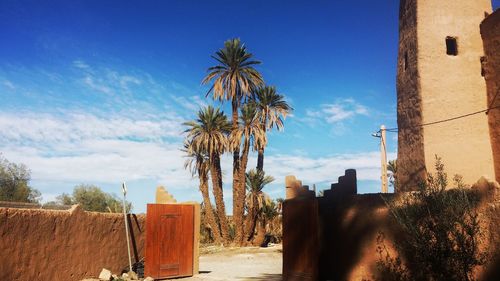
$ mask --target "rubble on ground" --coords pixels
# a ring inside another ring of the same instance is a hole
[[[103,268],[100,274],[99,275],[99,279],[84,279],[88,281],[92,280],[107,281],[154,281],[154,279],[150,277],[143,278],[139,278],[136,272],[130,271],[126,273],[120,274],[122,275],[113,274],[110,270]]]

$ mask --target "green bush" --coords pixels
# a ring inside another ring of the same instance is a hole
[[[404,237],[394,242],[396,249],[401,257],[391,257],[383,244],[383,236],[379,240],[378,252],[380,256],[378,266],[380,276],[376,279],[388,280],[474,280],[473,271],[476,267],[485,263],[486,255],[479,250],[478,243],[481,237],[481,231],[478,216],[475,207],[479,201],[479,196],[473,191],[464,185],[460,176],[454,176],[454,188],[447,190],[448,180],[441,159],[436,156],[436,175],[429,174],[427,180],[421,183],[419,191],[403,195],[401,199],[386,202],[394,220],[401,229]]]
[[[13,201],[18,202],[39,203],[41,195],[39,191],[29,186],[29,182],[31,178],[31,171],[24,165],[10,162],[0,154],[0,201]]]
[[[56,197],[56,202],[49,202],[58,205],[67,205],[80,204],[84,210],[88,211],[101,212],[119,213],[123,212],[123,204],[120,198],[113,194],[106,193],[99,188],[98,186],[81,184],[82,185],[75,186],[72,195],[64,193]],[[126,202],[126,206],[128,213],[132,209],[132,205],[130,202]]]

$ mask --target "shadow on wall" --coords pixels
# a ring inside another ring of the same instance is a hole
[[[388,223],[395,226],[391,228],[387,227],[385,233],[392,233],[398,229],[404,229],[404,235],[387,240],[379,239],[383,254],[385,242],[395,242],[398,252],[381,255],[381,259],[378,263],[378,280],[499,280],[497,270],[500,245],[498,222],[500,223],[498,206],[500,202],[498,197],[500,189],[498,183],[488,180],[483,177],[470,188],[463,185],[460,180],[455,180],[454,188],[446,190],[446,181],[439,180],[447,177],[438,159],[435,177],[430,176],[420,192],[398,194],[397,200],[388,202],[390,213],[394,214],[387,218]]]
[[[316,197],[303,186],[299,186],[289,183],[292,187],[287,186],[287,191],[292,197],[287,197],[283,205],[283,280],[370,280],[379,275],[377,265],[388,252],[394,259],[399,254],[403,260],[412,253],[405,252],[397,253],[394,249],[395,241],[401,241],[405,237],[403,232],[390,214],[386,202],[404,197],[406,193],[394,194],[357,194],[355,170],[347,170],[345,176],[339,177],[339,184],[332,184],[332,189],[324,192],[324,197]],[[488,192],[479,190],[479,212],[485,224],[485,241],[481,247],[500,249],[500,235],[498,228],[500,221],[500,203],[498,199],[498,185],[487,183]],[[495,266],[487,265],[490,270],[478,275],[481,280],[500,280],[500,254],[496,254]],[[301,189],[297,191],[288,189]]]
[[[378,257],[375,242],[378,234],[382,231],[387,232],[391,237],[395,234],[389,231],[387,215],[388,215],[383,198],[378,194],[366,194],[362,195],[351,195],[343,197],[322,198],[318,198],[319,204],[319,219],[321,231],[320,243],[322,244],[319,262],[319,280],[360,280],[366,276],[371,269],[363,264],[369,264],[375,262]],[[385,197],[392,197],[393,195],[386,194]]]
[[[486,270],[483,280],[500,280],[500,254],[496,254],[498,255],[494,258],[492,263],[489,268],[491,269],[487,271]]]
[[[140,255],[138,250],[137,243],[136,239],[137,235],[142,236],[143,230],[141,227],[141,224],[136,214],[129,214],[128,213],[127,218],[130,234],[132,250],[133,252],[135,263],[136,264],[140,262],[141,256],[143,256],[143,254]]]
[[[400,190],[395,190],[395,192],[403,192],[414,191],[418,190],[418,183],[424,180],[427,176],[427,171],[425,165],[421,161],[417,161],[410,159],[407,162],[407,166],[402,165],[398,165],[398,177],[396,187],[407,187]],[[406,169],[405,167],[411,167],[411,170]]]
[[[312,198],[298,198],[291,200],[286,200],[283,204],[283,280],[317,280],[317,271],[319,242],[318,215],[318,206],[317,201]]]

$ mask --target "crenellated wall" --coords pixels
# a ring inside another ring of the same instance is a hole
[[[354,170],[347,170],[345,176],[339,177],[339,184],[332,184],[332,190],[325,190],[323,197],[316,197],[309,192],[294,192],[283,204],[283,280],[374,280],[379,273],[377,262],[386,255],[385,249],[379,254],[380,247],[385,247],[393,258],[397,256],[393,242],[405,238],[386,206],[386,200],[402,198],[407,193],[389,194],[356,194],[356,178]],[[478,268],[476,274],[477,280],[500,280],[500,220],[500,185],[482,178],[472,188],[480,194],[481,202],[477,207],[480,222],[482,226],[480,248],[488,252],[490,258],[486,266]],[[302,186],[297,186],[293,189],[306,189]],[[287,190],[291,188],[287,184]]]
[[[87,277],[97,277],[103,267],[118,273],[128,266],[128,258],[123,214],[116,214],[85,212],[78,206],[74,206],[71,210],[63,211],[7,208],[0,208],[0,280],[20,281],[35,280],[66,281],[77,281]],[[142,259],[145,235],[145,215],[131,215],[129,219],[132,239],[134,246],[132,262]]]

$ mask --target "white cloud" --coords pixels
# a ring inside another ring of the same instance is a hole
[[[329,136],[336,137],[343,135],[348,131],[349,126],[346,125],[346,122],[351,121],[359,116],[369,116],[369,109],[352,98],[345,98],[343,99],[338,99],[333,103],[320,104],[318,108],[312,108],[306,109],[305,115],[301,116],[295,116],[293,119],[297,125],[303,127],[314,128],[319,126],[323,128],[327,124],[330,129]]]
[[[365,106],[360,104],[353,99],[342,99],[330,104],[325,104],[321,105],[321,113],[316,111],[311,117],[318,117],[323,116],[326,121],[331,124],[337,123],[354,117],[357,115],[368,115],[368,110]]]
[[[308,156],[294,155],[285,155],[267,156],[265,159],[265,168],[268,174],[276,178],[275,183],[283,184],[284,180],[287,175],[293,175],[302,180],[304,184],[310,184],[324,182],[336,182],[338,177],[344,175],[345,169],[356,169],[358,180],[380,180],[380,152],[366,152],[368,153],[345,154],[340,154],[317,158],[313,158]],[[394,153],[390,153],[389,157],[395,158]]]
[[[112,71],[108,69],[103,72],[106,74],[108,83],[117,87],[119,86],[122,90],[130,91],[129,85],[138,85],[142,84],[142,80],[139,78],[132,75],[126,74],[121,74],[116,71]]]
[[[143,78],[127,73],[122,73],[108,68],[98,67],[93,67],[81,60],[73,60],[73,66],[79,70],[78,74],[82,76],[79,80],[88,88],[91,90],[109,95],[114,95],[121,96],[125,93],[129,95],[132,91],[131,86],[143,84]],[[149,75],[142,73],[146,81],[151,82],[149,86],[155,86],[158,84],[154,84],[154,79]]]
[[[88,114],[71,113],[60,117],[47,114],[38,115],[32,114],[14,114],[0,113],[0,137],[4,140],[0,146],[0,150],[11,161],[24,163],[32,169],[34,181],[57,181],[110,183],[122,180],[155,179],[159,182],[168,178],[170,184],[190,184],[191,177],[183,166],[184,161],[180,147],[181,121],[163,116],[161,119],[137,120],[121,116],[107,119]]]
[[[32,170],[34,180],[41,182],[80,182],[113,183],[123,181],[150,179],[167,186],[184,187],[196,187],[197,181],[192,179],[190,173],[183,168],[185,159],[181,150],[182,142],[179,136],[181,129],[179,120],[165,119],[138,120],[122,117],[109,119],[88,114],[68,114],[59,117],[54,115],[16,114],[0,113],[0,137],[4,140],[0,146],[0,150],[10,161],[24,163]],[[292,174],[309,184],[323,182],[335,182],[338,176],[343,175],[345,169],[352,168],[358,170],[358,180],[378,180],[380,176],[380,152],[373,152],[354,154],[342,154],[313,158],[302,152],[298,151],[290,155],[266,155],[265,166],[267,173],[276,179],[275,184],[283,184],[285,176]],[[232,181],[231,168],[231,155],[227,154],[222,159],[225,183],[230,186]],[[253,168],[256,162],[255,155],[251,155],[247,169]],[[388,158],[395,158],[391,153]]]
[[[15,90],[16,88],[14,84],[10,81],[8,80],[4,80],[2,83],[4,86],[11,90]]]
[[[179,96],[171,95],[171,98],[177,103],[183,107],[183,108],[195,113],[202,107],[204,107],[208,104],[198,96],[192,96],[188,98],[182,97],[184,96]]]
[[[26,164],[32,171],[35,186],[45,186],[44,195],[53,198],[55,194],[61,194],[51,185],[68,186],[80,183],[113,184],[123,181],[144,181],[153,182],[177,189],[184,189],[183,193],[196,192],[197,182],[183,166],[185,159],[180,149],[182,145],[182,122],[195,117],[195,111],[209,102],[190,88],[170,81],[157,80],[147,73],[136,70],[114,70],[88,64],[82,60],[73,61],[73,76],[58,75],[53,77],[62,84],[68,79],[77,86],[74,96],[69,96],[67,102],[74,98],[76,103],[63,110],[48,103],[47,113],[25,112],[21,111],[11,112],[5,110],[0,113],[0,151],[10,161]],[[333,155],[315,158],[300,150],[292,151],[287,155],[266,154],[265,165],[266,172],[276,178],[275,184],[282,186],[286,175],[293,174],[307,183],[334,182],[348,168],[357,168],[359,180],[379,180],[379,152]],[[293,117],[299,124],[314,126],[322,123],[337,126],[354,117],[368,114],[367,108],[352,99],[342,99],[330,104],[325,104],[314,110],[309,110],[303,118]],[[232,157],[228,153],[222,159],[225,191],[232,186]],[[251,155],[247,169],[255,167],[256,162],[255,155]],[[48,99],[44,93],[33,96],[42,99]],[[232,195],[228,191],[226,199]]]
[[[132,118],[124,114],[105,117],[101,117],[86,113],[71,112],[58,116],[47,114],[41,114],[27,113],[29,114],[0,113],[0,136],[9,142],[22,142],[43,143],[47,145],[81,141],[92,139],[122,139],[127,138],[139,140],[158,140],[167,137],[179,137],[179,133],[184,129],[181,127],[182,119],[174,114],[169,114],[159,115],[153,118],[149,116],[142,118]]]
[[[84,84],[88,86],[90,89],[110,95],[114,94],[114,92],[112,88],[106,85],[102,84],[102,82],[100,81],[95,81],[97,80],[93,77],[89,75],[88,75],[83,78],[83,80]]]
[[[89,69],[90,67],[89,65],[82,60],[77,60],[73,61],[73,66],[80,69]]]
[[[205,106],[207,102],[191,88],[171,80],[166,80],[159,77],[154,77],[150,74],[139,69],[132,68],[122,69],[111,68],[100,64],[91,65],[81,60],[73,60],[74,71],[71,80],[77,87],[78,99],[91,104],[97,102],[99,107],[107,106],[118,109],[125,108],[132,110],[138,109],[143,112],[159,112],[172,111],[176,114],[182,115],[185,119],[191,117],[201,106]]]
[[[328,124],[332,126],[332,130],[329,134],[335,136],[343,135],[346,130],[345,121],[351,120],[360,115],[367,116],[369,115],[369,111],[367,107],[350,98],[345,98],[343,99],[338,99],[333,103],[320,104],[319,108],[310,109],[312,108],[307,109],[304,116],[296,116],[292,119],[299,125],[304,125],[310,127],[315,127],[322,124]]]
[[[66,144],[59,152],[63,155],[55,156],[46,155],[47,151],[42,148],[35,149],[30,151],[22,148],[18,149],[12,149],[5,153],[6,157],[25,164],[29,166],[33,173],[33,179],[39,181],[68,182],[82,182],[115,183],[123,180],[130,181],[135,180],[152,179],[158,182],[166,181],[167,185],[185,187],[190,184],[191,178],[190,174],[184,170],[182,153],[177,145],[146,142],[138,142],[122,140],[89,140],[70,145]]]

